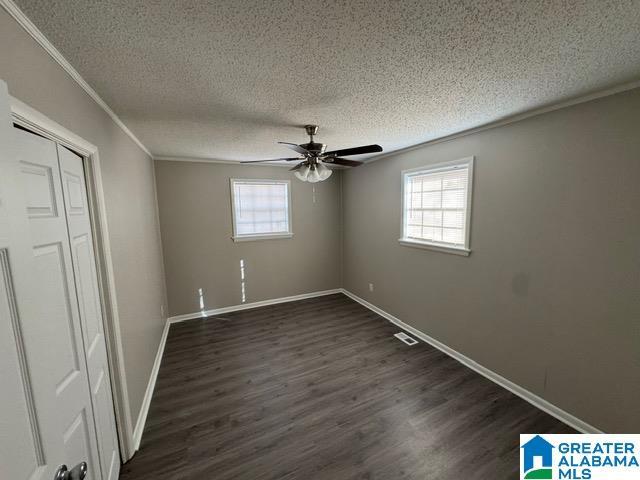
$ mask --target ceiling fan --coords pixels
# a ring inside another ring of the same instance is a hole
[[[314,136],[318,133],[318,125],[305,125],[305,129],[310,138],[309,143],[301,144],[300,145],[286,142],[277,142],[302,155],[301,157],[283,158],[279,158],[266,160],[246,161],[240,163],[254,163],[278,161],[299,161],[299,163],[291,169],[299,180],[314,183],[325,180],[331,175],[332,171],[325,165],[338,165],[350,167],[355,167],[360,165],[364,162],[342,158],[344,156],[381,152],[383,151],[382,147],[376,144],[364,146],[348,148],[326,152],[326,145],[322,143],[318,143],[314,142]]]

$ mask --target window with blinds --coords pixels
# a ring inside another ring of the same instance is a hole
[[[472,170],[472,158],[455,162],[403,172],[403,229],[401,242],[455,249],[468,253],[469,225]]]
[[[290,199],[290,181],[262,180],[249,180],[231,179],[231,185],[234,239],[235,241],[256,239],[292,237],[290,217],[291,204]]]

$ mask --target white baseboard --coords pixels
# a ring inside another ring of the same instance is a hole
[[[265,306],[323,296],[333,294],[342,293],[342,289],[333,289],[304,294],[261,301],[244,304],[236,305],[189,314],[175,316],[167,318],[156,356],[147,387],[140,412],[133,433],[133,439],[135,451],[139,449],[155,386],[169,330],[171,324],[193,319],[201,318],[215,315]]]
[[[539,409],[556,418],[575,429],[583,433],[599,434],[603,432],[598,429],[536,395],[478,363],[446,345],[407,324],[390,314],[345,289],[341,289],[342,293],[391,322],[441,351],[490,380],[513,393]]]
[[[168,323],[176,323],[188,320],[207,317],[237,311],[272,305],[328,295],[332,294],[343,293],[342,289],[332,289],[330,290],[320,291],[297,295],[266,300],[214,309],[206,310],[199,312],[174,316],[168,319]]]
[[[163,331],[154,362],[139,414],[133,433],[133,440],[135,452],[139,449],[148,413],[156,382],[162,359],[167,338],[170,325],[169,319],[166,320]]]

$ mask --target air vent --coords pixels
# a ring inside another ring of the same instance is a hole
[[[416,344],[419,342],[418,341],[405,333],[403,332],[399,332],[401,333],[396,333],[394,336],[406,344],[411,346]]]

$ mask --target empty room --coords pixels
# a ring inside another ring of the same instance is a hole
[[[640,0],[391,1],[214,0],[0,0],[0,480],[283,480],[640,479]]]

